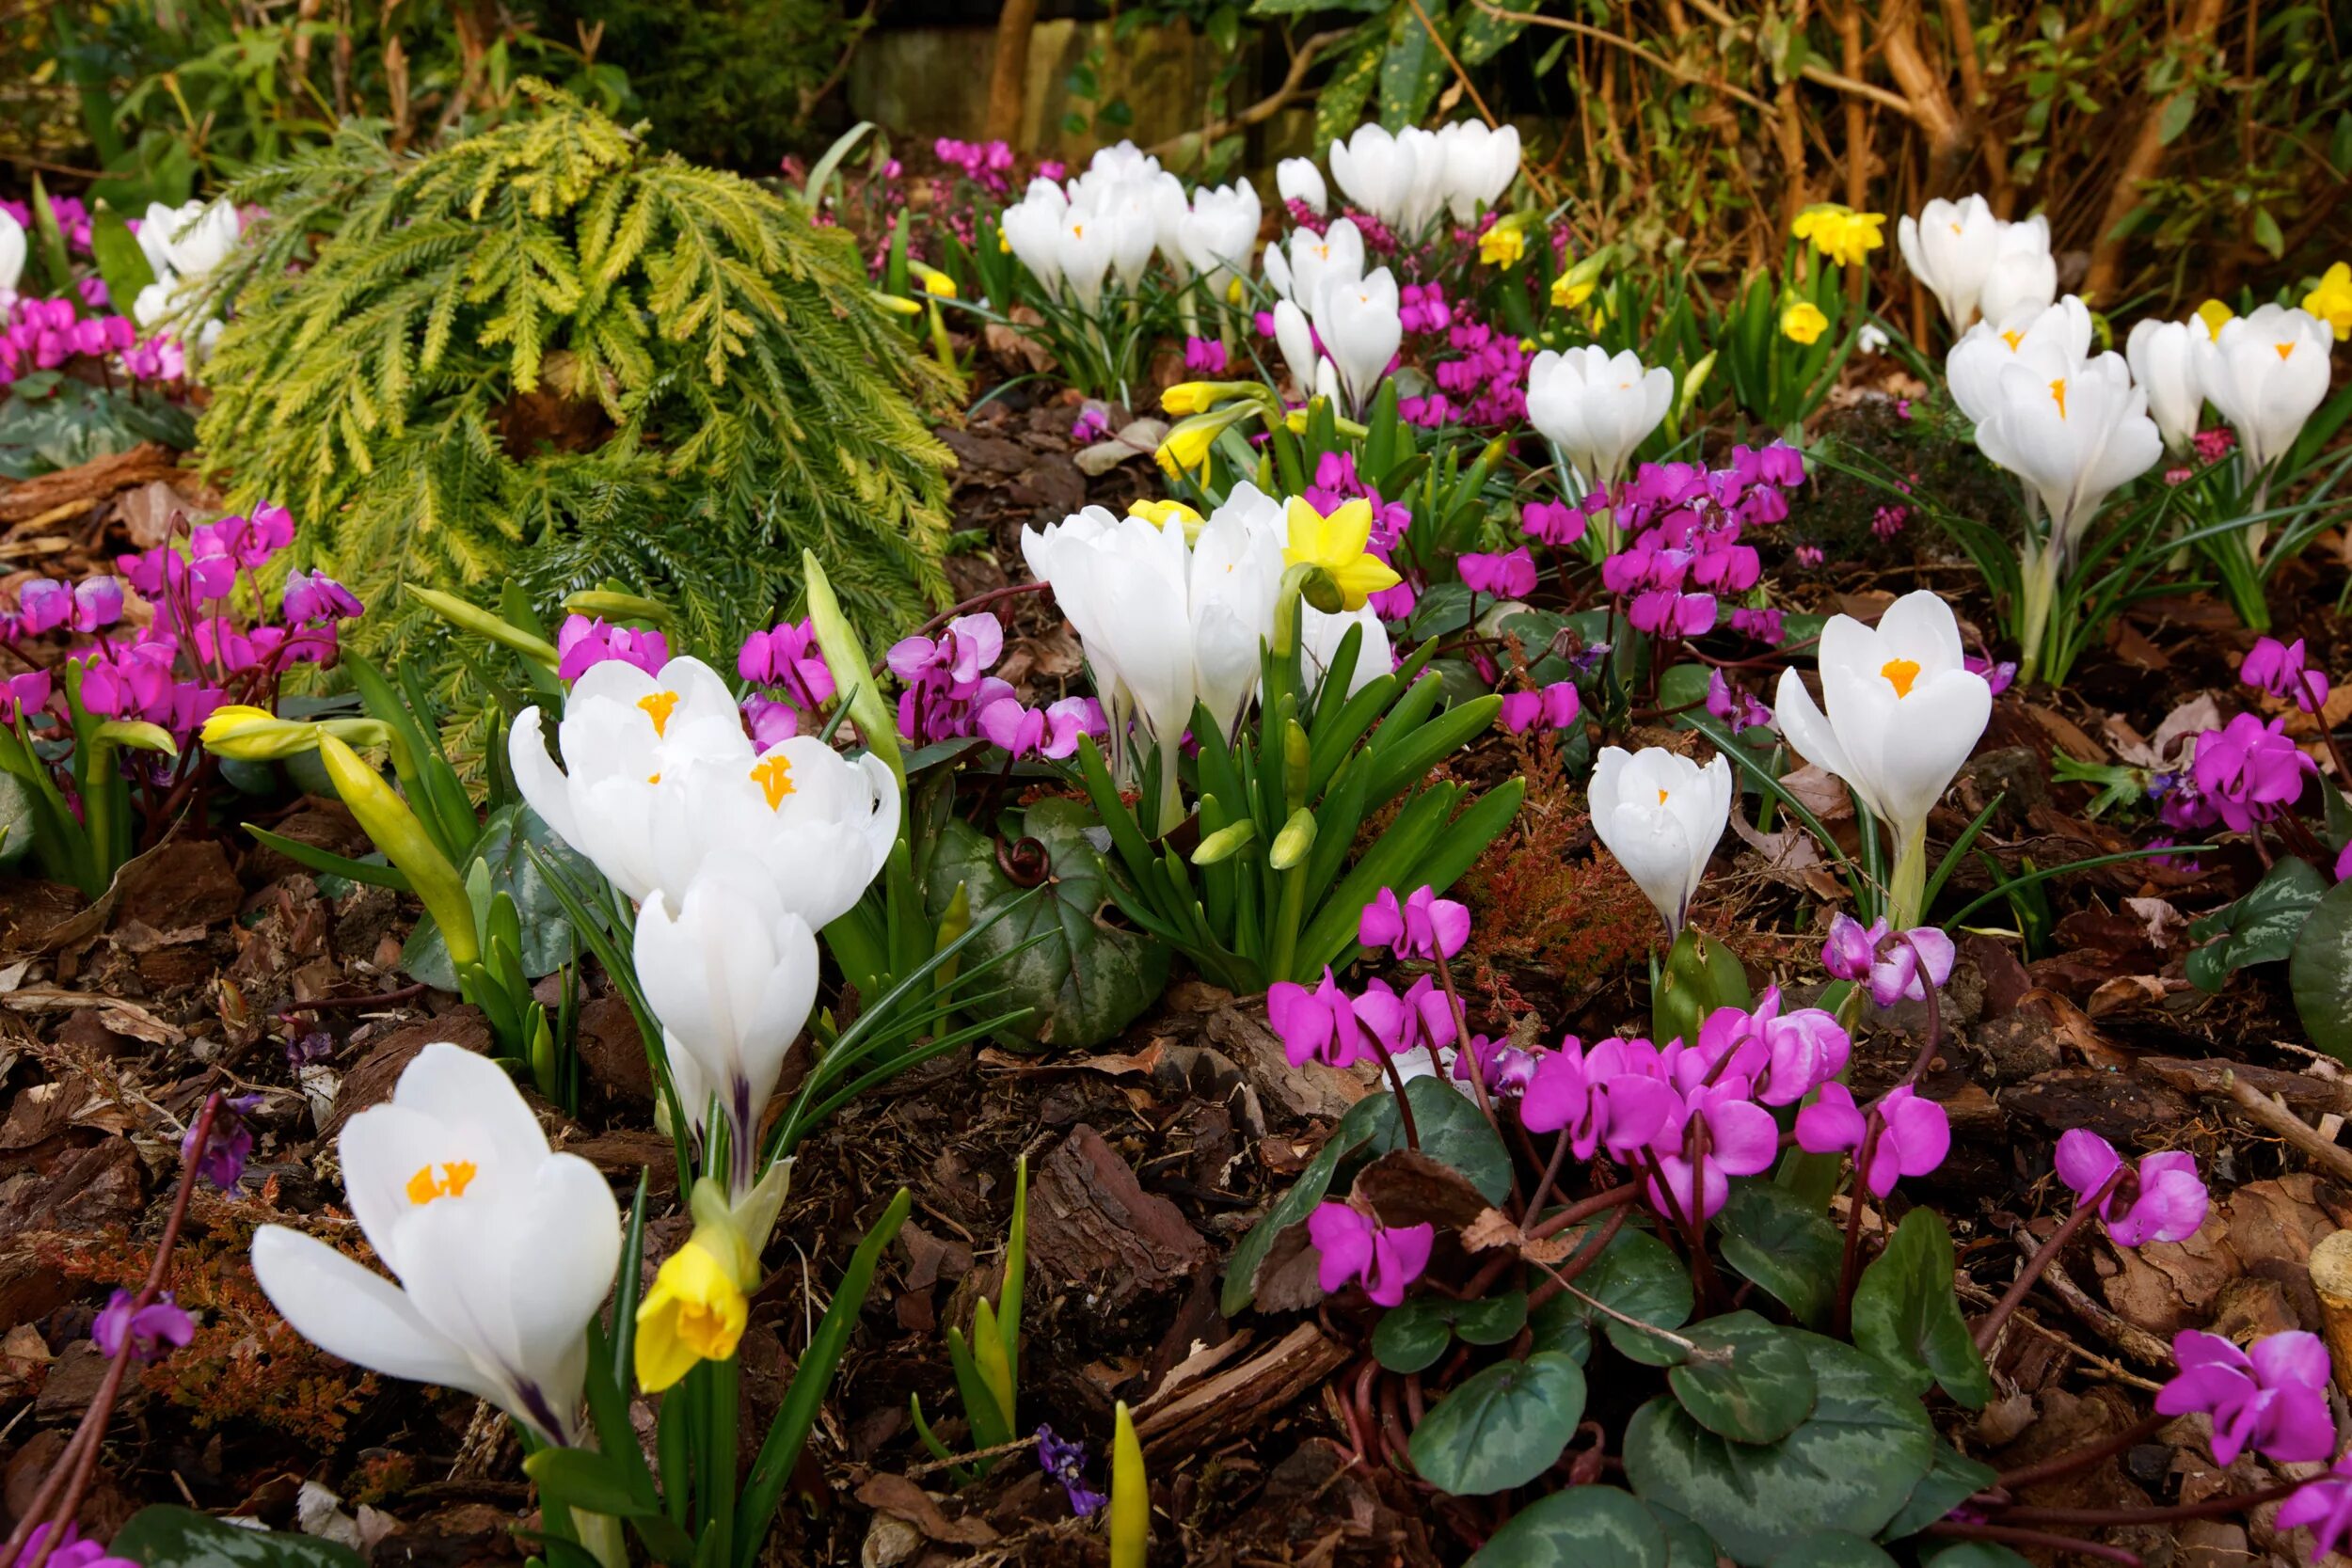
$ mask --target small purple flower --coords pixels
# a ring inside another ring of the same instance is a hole
[[[2313,1463],[2327,1460],[2333,1451],[2334,1429],[2328,1403],[2329,1360],[2323,1342],[2312,1333],[2292,1331],[2269,1335],[2245,1352],[2220,1335],[2185,1330],[2173,1339],[2179,1372],[2156,1396],[2154,1410],[2169,1417],[2200,1412],[2211,1416],[2213,1426],[2212,1454],[2225,1467],[2249,1448],[2277,1463]]]
[[[1706,705],[1709,713],[1736,730],[1754,728],[1776,729],[1776,720],[1772,709],[1760,703],[1754,695],[1730,684],[1719,669],[1710,672]]]
[[[1785,640],[1785,610],[1773,608],[1739,608],[1730,612],[1730,625],[1734,630],[1767,645],[1776,646]]]
[[[75,1524],[68,1522],[56,1548],[46,1554],[45,1568],[140,1568],[134,1560],[111,1555],[100,1542],[79,1538]],[[35,1561],[42,1559],[42,1548],[55,1526],[43,1522],[29,1532],[26,1544],[16,1561],[16,1568],[30,1568]]]
[[[1071,430],[1071,439],[1073,445],[1089,445],[1104,439],[1111,433],[1107,410],[1100,404],[1090,403],[1085,405]]]
[[[568,616],[558,636],[558,678],[572,683],[598,663],[618,659],[651,674],[657,674],[671,657],[665,634],[656,630],[639,630],[575,613]]]
[[[2276,1515],[2276,1526],[2282,1529],[2310,1526],[2313,1538],[2312,1562],[2322,1562],[2336,1552],[2347,1532],[2352,1532],[2352,1452],[2338,1460],[2327,1474],[2312,1479],[2281,1504]]]
[[[2305,640],[2297,638],[2292,644],[2282,644],[2276,639],[2266,636],[2259,638],[2241,664],[2239,674],[2242,683],[2293,702],[2306,713],[2315,713],[2325,705],[2332,688],[2325,673],[2309,666]]]
[[[1064,698],[1043,708],[1025,707],[1014,698],[999,698],[977,711],[977,732],[1017,759],[1034,752],[1057,761],[1074,754],[1080,736],[1106,736],[1108,722],[1098,701],[1092,698]]]
[[[1373,901],[1364,906],[1359,920],[1359,942],[1368,949],[1388,948],[1400,959],[1452,958],[1461,951],[1470,932],[1470,917],[1466,904],[1438,897],[1432,886],[1422,885],[1408,895],[1401,904],[1392,889],[1383,887]]]
[[[164,1292],[143,1307],[134,1307],[135,1297],[128,1291],[118,1288],[92,1325],[92,1340],[109,1360],[121,1354],[127,1339],[134,1362],[148,1363],[168,1353],[167,1347],[183,1348],[191,1342],[195,1326],[188,1313],[177,1306],[171,1292]]]
[[[262,1097],[257,1093],[225,1099],[214,1116],[207,1139],[199,1150],[195,1144],[199,1122],[192,1121],[183,1138],[182,1154],[183,1161],[193,1162],[198,1171],[224,1192],[236,1188],[254,1145],[253,1135],[242,1117],[259,1106]]]
[[[2209,1195],[2191,1155],[2177,1150],[2144,1155],[2135,1172],[2101,1199],[2098,1212],[2111,1240],[2119,1246],[2136,1247],[2150,1242],[2180,1243],[2196,1234],[2208,1213]],[[2107,1140],[2083,1128],[2062,1133],[2056,1151],[2056,1172],[2081,1203],[2096,1198],[2125,1164]],[[2128,1207],[2120,1218],[2115,1211],[2122,1203]]]
[[[1467,1047],[1454,1054],[1451,1072],[1455,1081],[1468,1084],[1474,1070],[1483,1079],[1489,1093],[1499,1098],[1522,1098],[1532,1082],[1540,1058],[1534,1053],[1483,1036],[1473,1036]]]
[[[1888,934],[1888,924],[1883,918],[1867,927],[1842,911],[1834,917],[1830,933],[1821,952],[1824,970],[1834,978],[1851,982],[1863,980],[1869,973],[1878,949]]]
[[[1309,1220],[1310,1240],[1319,1256],[1318,1281],[1327,1294],[1359,1282],[1375,1306],[1394,1307],[1401,1304],[1407,1289],[1425,1270],[1434,1245],[1435,1225],[1428,1223],[1392,1228],[1343,1202],[1327,1201],[1319,1205]]]
[[[1533,592],[1537,582],[1537,572],[1528,547],[1520,546],[1506,553],[1491,554],[1467,552],[1458,557],[1457,567],[1463,583],[1474,593],[1495,594],[1507,598],[1519,598]]]
[[[1049,1425],[1040,1425],[1036,1433],[1040,1462],[1046,1474],[1062,1486],[1074,1514],[1089,1518],[1102,1508],[1108,1498],[1085,1484],[1086,1448],[1082,1441],[1060,1439]]]
[[[1563,502],[1529,502],[1521,509],[1521,532],[1556,548],[1573,546],[1585,535],[1588,521],[1581,510]]]
[[[814,713],[835,695],[835,683],[817,643],[811,618],[795,623],[784,621],[770,630],[750,634],[739,651],[739,673],[743,679],[755,685],[784,688],[788,701],[803,713]]]
[[[1228,370],[1228,352],[1223,342],[1217,340],[1192,337],[1185,340],[1184,359],[1187,372],[1200,375],[1222,376]]]
[[[1576,724],[1581,715],[1581,694],[1573,682],[1565,680],[1549,684],[1538,691],[1513,691],[1502,696],[1500,718],[1505,728],[1516,735],[1525,732],[1539,723],[1551,730],[1565,730]]]
[[[1963,655],[1963,663],[1964,668],[1985,679],[1992,695],[1998,696],[2010,689],[2014,681],[2018,668],[2016,661],[2010,660],[1997,662],[1972,655]]]
[[[1374,1057],[1375,1050],[1348,998],[1341,991],[1329,967],[1313,991],[1290,981],[1277,982],[1270,987],[1267,999],[1269,1022],[1275,1033],[1284,1041],[1286,1055],[1293,1067],[1303,1067],[1310,1059],[1343,1069]]]
[[[323,572],[306,573],[298,569],[289,573],[282,601],[283,616],[290,624],[310,625],[359,618],[365,612],[362,605],[348,589]]]
[[[1941,1105],[1917,1096],[1908,1084],[1890,1090],[1870,1113],[1883,1120],[1864,1180],[1873,1195],[1883,1198],[1900,1177],[1923,1177],[1940,1167],[1949,1151],[1950,1136],[1947,1114]],[[1833,1081],[1820,1085],[1819,1100],[1799,1111],[1795,1128],[1798,1145],[1813,1154],[1842,1152],[1857,1156],[1866,1138],[1869,1117],[1856,1103],[1845,1085]]]

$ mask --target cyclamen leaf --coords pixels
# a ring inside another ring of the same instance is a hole
[[[1675,1568],[1668,1536],[1657,1516],[1630,1495],[1613,1487],[1584,1484],[1547,1496],[1523,1508],[1471,1558],[1467,1568],[1550,1568],[1572,1563],[1579,1568]]]
[[[1912,1379],[1915,1392],[1924,1393],[1931,1383],[1940,1385],[1947,1396],[1968,1408],[1980,1408],[1992,1393],[1989,1373],[1960,1312],[1953,1288],[1956,1271],[1953,1245],[1942,1217],[1923,1207],[1905,1215],[1882,1256],[1864,1271],[1851,1307],[1854,1343]]]
[[[1525,1484],[1550,1468],[1573,1438],[1585,1406],[1586,1386],[1582,1370],[1569,1357],[1556,1353],[1538,1353],[1522,1361],[1502,1361],[1464,1381],[1428,1412],[1414,1432],[1408,1449],[1416,1470],[1430,1483],[1457,1496],[1483,1496]]]

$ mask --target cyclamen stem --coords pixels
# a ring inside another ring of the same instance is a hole
[[[2097,1558],[2121,1564],[2122,1568],[2142,1568],[2142,1559],[2128,1550],[2054,1532],[1993,1525],[1965,1524],[1946,1520],[1928,1526],[1923,1534],[1963,1540],[1980,1540],[2013,1545],[2036,1546]]]
[[[1452,975],[1449,960],[1441,948],[1436,951],[1436,969],[1450,1007],[1456,1033],[1457,1060],[1460,1053],[1468,1053],[1470,1068],[1470,1076],[1474,1097],[1484,1117],[1500,1138],[1501,1130],[1485,1081],[1485,1066],[1477,1058],[1468,1028],[1466,1011]],[[1512,1191],[1515,1203],[1519,1199],[1516,1170],[1512,1177]]]
[[[1391,1053],[1382,1048],[1377,1053],[1391,1084],[1408,1148],[1418,1151],[1420,1145],[1414,1115],[1406,1091],[1406,1085]]]
[[[1883,1117],[1875,1104],[1867,1120],[1864,1137],[1853,1161],[1853,1183],[1848,1196],[1849,1209],[1844,1233],[1837,1303],[1837,1327],[1841,1336],[1849,1329],[1852,1298],[1858,1279],[1860,1228],[1867,1190],[1867,1173],[1873,1162],[1877,1141],[1883,1130]]]
[[[2148,1439],[2169,1423],[2169,1417],[2152,1416],[2101,1443],[1997,1476],[1994,1487],[2006,1493],[2078,1472]]]
[[[2047,1524],[2102,1528],[2173,1522],[2229,1515],[2280,1499],[2297,1491],[2304,1482],[2290,1480],[2249,1493],[2210,1497],[2197,1502],[2165,1506],[2116,1510],[2016,1507],[2001,1510],[2001,1520],[2026,1524]]]
[[[2007,1292],[2000,1299],[1976,1332],[1975,1341],[1979,1354],[1988,1354],[2008,1318],[2022,1303],[2026,1293],[2075,1233],[2098,1212],[2120,1185],[2129,1167],[2120,1166],[2095,1194],[2083,1200],[2031,1257]]]

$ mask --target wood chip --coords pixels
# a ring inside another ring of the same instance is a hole
[[[1312,1323],[1301,1323],[1274,1344],[1232,1369],[1179,1389],[1173,1386],[1145,1401],[1136,1416],[1136,1433],[1147,1453],[1202,1452],[1242,1433],[1263,1432],[1276,1414],[1320,1385],[1348,1360],[1348,1350]]]

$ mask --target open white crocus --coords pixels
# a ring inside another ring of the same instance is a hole
[[[1251,183],[1244,178],[1230,185],[1198,191],[1176,225],[1177,243],[1190,274],[1202,281],[1212,297],[1225,299],[1229,286],[1247,273],[1262,219],[1261,202]]]
[[[2145,319],[2133,325],[2124,353],[2135,382],[2147,393],[2148,409],[2167,448],[2176,452],[2186,452],[2199,427],[2204,398],[2198,359],[2197,342],[2210,339],[2202,320],[2193,317],[2182,323]]]
[[[755,1181],[759,1126],[789,1050],[804,1025],[815,1000],[818,977],[817,943],[808,924],[788,909],[771,879],[756,868],[707,864],[674,902],[658,889],[638,914],[633,953],[647,1005],[663,1026],[664,1052],[681,1108],[696,1131],[707,1137],[709,1108],[714,1097],[730,1129],[730,1191],[739,1198]]]
[[[389,1376],[455,1388],[489,1400],[550,1444],[576,1443],[587,1361],[585,1331],[612,1287],[623,1241],[616,1203],[603,1178],[580,1156],[554,1152],[506,1072],[487,1059],[448,1042],[427,1045],[402,1073],[389,1101],[357,1114],[339,1135],[338,1149],[351,1212],[391,1280],[305,1233],[273,1224],[257,1230],[250,1254],[256,1278],[278,1312],[298,1333],[335,1355]]]
[[[1332,141],[1327,153],[1333,179],[1351,204],[1394,230],[1405,230],[1407,211],[1416,204],[1416,184],[1425,177],[1418,166],[1420,137],[1400,138],[1374,121],[1359,125],[1348,139]]]
[[[1285,563],[1282,553],[1285,535],[1282,505],[1243,481],[1203,523],[1191,547],[1188,588],[1198,696],[1216,725],[1219,738],[1229,738],[1261,677],[1263,646],[1270,628]]]
[[[691,876],[691,867],[664,867],[656,847],[656,826],[690,813],[684,779],[686,764],[699,759],[748,770],[757,760],[726,682],[700,659],[681,656],[652,675],[620,659],[606,660],[590,668],[572,688],[556,732],[562,769],[547,754],[539,708],[525,708],[510,728],[509,756],[514,777],[526,800],[563,840],[593,862],[613,886],[633,901],[642,901],[666,879]]]
[[[2047,308],[2057,296],[2057,269],[2050,248],[2049,224],[2045,216],[2039,214],[2021,222],[2000,223],[1992,261],[1980,291],[1979,308],[1988,321],[2004,321],[2023,309]]]
[[[1022,199],[1006,207],[1000,220],[1000,231],[1007,246],[1038,281],[1050,299],[1060,299],[1063,277],[1062,254],[1063,219],[1070,202],[1059,183],[1040,177],[1031,181]]]
[[[2026,307],[1979,323],[1963,335],[1947,356],[1947,379],[1954,402],[1973,423],[1982,423],[2000,404],[2001,371],[2012,363],[2029,366],[2047,380],[2066,375],[2089,357],[2093,326],[2087,305],[2076,295],[2067,295],[2053,304]]]
[[[1293,230],[1286,244],[1268,244],[1262,257],[1265,279],[1279,300],[1295,302],[1303,309],[1312,306],[1327,279],[1359,280],[1364,275],[1365,245],[1359,229],[1352,220],[1343,217],[1332,222],[1322,236],[1303,228]]]
[[[1403,333],[1399,290],[1389,269],[1383,267],[1358,280],[1326,277],[1311,310],[1313,327],[1337,372],[1339,383],[1351,412],[1365,410],[1401,346]]]
[[[1518,127],[1509,124],[1494,129],[1480,120],[1451,123],[1436,134],[1444,167],[1444,198],[1454,221],[1467,224],[1475,218],[1482,207],[1492,207],[1501,200],[1518,176],[1522,153]]]
[[[1616,484],[1624,476],[1634,450],[1662,422],[1674,397],[1674,376],[1668,369],[1646,367],[1629,349],[1613,356],[1596,344],[1537,354],[1530,367],[1527,398],[1529,417],[1540,434],[1557,446],[1575,472],[1582,491]]]
[[[1860,802],[1892,830],[1898,849],[1890,888],[1890,920],[1900,930],[1918,924],[1925,887],[1925,834],[1928,816],[1970,754],[1989,721],[1993,695],[1984,678],[1965,669],[1958,624],[1947,603],[1924,589],[1896,599],[1874,628],[1843,614],[1831,617],[1820,635],[1818,658],[1823,701],[1817,705],[1794,666],[1783,671],[1776,694],[1775,720],[1791,749],[1803,759],[1843,780]]]
[[[28,254],[28,245],[24,230],[10,214],[0,210],[0,309],[12,303]]]
[[[1588,788],[1593,830],[1655,907],[1668,928],[1669,941],[1679,935],[1711,854],[1727,823],[1734,793],[1730,764],[1720,754],[1704,766],[1664,748],[1651,747],[1631,753],[1612,745],[1597,754]]]
[[[2243,465],[2249,480],[2260,475],[2289,450],[2329,390],[2332,333],[2328,324],[2300,309],[2269,304],[2223,324],[2212,341],[2197,347],[2198,367],[2205,394],[2236,430]]]
[[[1324,215],[1327,206],[1327,189],[1323,175],[1314,162],[1307,158],[1291,158],[1279,161],[1276,171],[1278,194],[1283,202],[1298,201],[1318,216]]]
[[[1984,285],[1991,272],[2000,236],[2000,225],[1982,197],[1973,194],[1957,202],[1939,198],[1929,201],[1916,218],[1906,214],[1898,220],[1898,245],[1907,266],[1934,294],[1954,334],[1965,331],[1977,316]]]
[[[901,813],[900,790],[886,762],[869,752],[847,758],[815,736],[794,736],[750,759],[734,752],[689,757],[677,768],[679,809],[659,813],[652,823],[653,858],[660,886],[675,903],[706,868],[732,863],[759,869],[777,891],[784,907],[818,930],[848,912],[881,871],[896,843]]]

